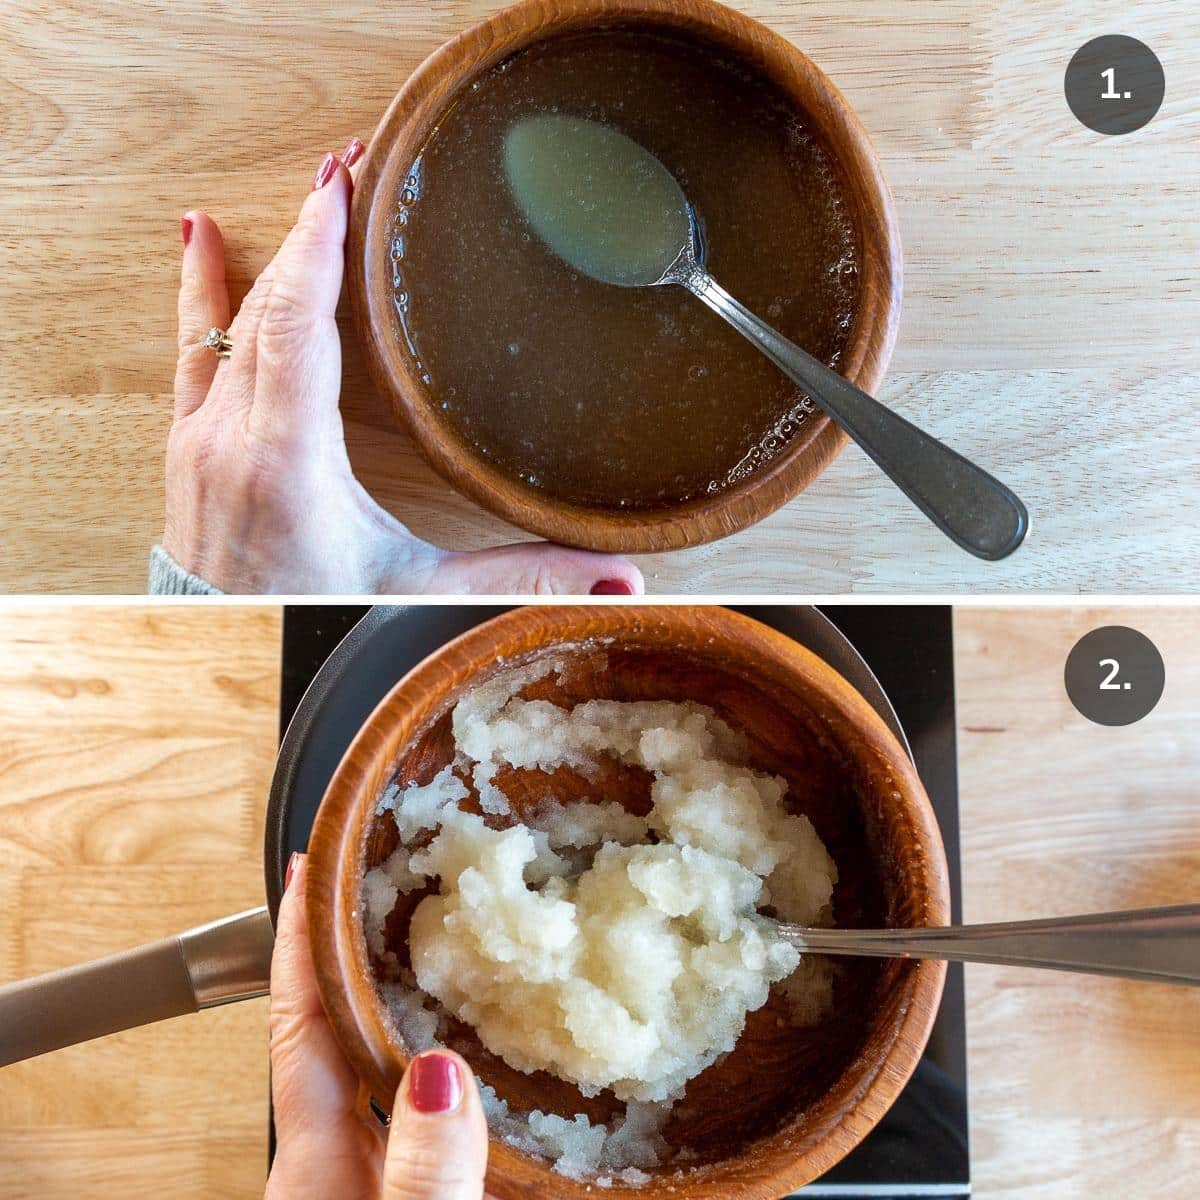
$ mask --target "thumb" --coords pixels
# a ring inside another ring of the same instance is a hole
[[[388,1138],[381,1200],[482,1200],[488,1148],[487,1126],[474,1076],[464,1060],[452,1051],[438,1049],[419,1055],[410,1064],[396,1098]]]
[[[532,542],[473,552],[448,553],[441,559],[426,588],[430,592],[477,594],[580,595],[641,595],[644,591],[644,581],[639,569],[623,557],[571,549],[553,544]]]

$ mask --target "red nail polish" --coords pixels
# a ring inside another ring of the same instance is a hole
[[[632,585],[622,580],[600,580],[590,590],[590,595],[634,595],[634,589]]]
[[[183,244],[185,248],[189,245],[192,236],[194,224],[193,220],[187,216],[183,216],[180,220],[181,233]]]
[[[462,1076],[458,1062],[447,1055],[435,1051],[423,1054],[414,1059],[409,1068],[409,1098],[414,1110],[428,1114],[447,1113],[456,1109],[461,1101],[463,1093]]]
[[[285,871],[284,882],[284,890],[286,891],[293,877],[294,872],[301,856],[299,852],[293,852],[290,857]]]
[[[343,164],[346,168],[350,168],[361,158],[365,148],[364,143],[357,137],[353,137],[348,144],[340,157]]]
[[[314,179],[313,190],[318,190],[326,185],[335,174],[338,164],[337,158],[331,153],[326,153],[319,167]]]

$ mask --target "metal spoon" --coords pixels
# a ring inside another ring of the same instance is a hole
[[[881,957],[896,957],[989,963],[1053,969],[1189,985],[1200,985],[1200,905],[1183,905],[1008,923],[901,929],[845,929],[809,928],[781,922],[775,924],[779,933],[804,953]]]
[[[990,561],[1005,558],[1022,543],[1030,522],[1024,505],[1008,487],[949,447],[884,406],[786,338],[725,291],[705,269],[705,250],[697,216],[676,179],[658,159],[628,137],[602,124],[573,117],[543,114],[516,123],[505,138],[505,167],[511,192],[532,226],[553,251],[590,276],[620,286],[682,285],[754,344],[829,415],[943,532],[969,553]]]

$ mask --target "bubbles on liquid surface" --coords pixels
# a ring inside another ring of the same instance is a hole
[[[853,254],[845,253],[829,266],[828,270],[831,275],[849,277],[857,274],[857,264]]]
[[[727,475],[724,481],[710,483],[709,488],[710,493],[718,492],[747,478],[755,469],[771,459],[787,446],[806,420],[816,411],[816,405],[809,396],[802,395],[797,403],[764,434]]]

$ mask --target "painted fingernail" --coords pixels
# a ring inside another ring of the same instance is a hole
[[[300,852],[293,852],[290,857],[285,871],[284,882],[284,890],[286,891],[291,882],[296,867],[301,857]]]
[[[409,1068],[409,1099],[414,1109],[424,1114],[442,1114],[451,1112],[458,1107],[463,1095],[463,1084],[460,1066],[456,1060],[445,1054],[433,1051],[421,1055],[414,1059]]]
[[[361,157],[365,148],[364,143],[357,137],[353,137],[347,145],[340,157],[344,166],[348,168],[352,167]]]
[[[185,248],[189,245],[192,237],[194,222],[190,217],[184,216],[180,219],[181,232],[183,244]]]
[[[600,580],[590,590],[590,595],[634,595],[634,589],[632,585],[622,580]]]
[[[314,179],[313,190],[318,190],[325,186],[335,174],[338,164],[338,159],[331,153],[326,153],[319,167]]]

